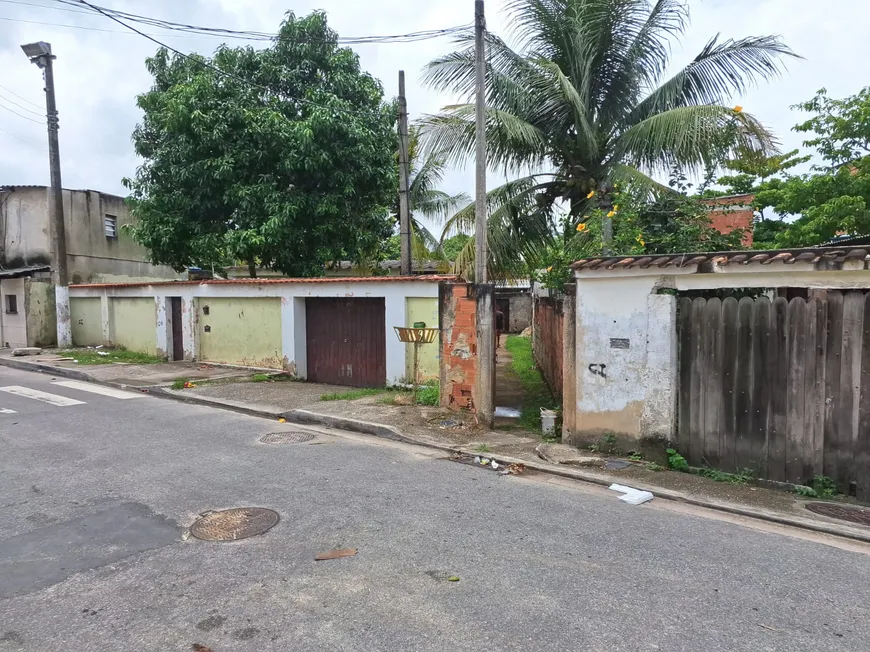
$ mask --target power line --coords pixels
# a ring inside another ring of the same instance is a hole
[[[0,104],[0,108],[5,109],[11,113],[15,114],[17,116],[35,123],[40,124],[45,124],[45,120],[36,120],[20,113],[8,107],[1,103]]]
[[[202,26],[182,23],[121,11],[89,3],[84,4],[76,0],[53,0],[55,2],[73,7],[88,6],[88,10],[76,8],[56,7],[48,5],[30,3],[19,0],[0,0],[1,2],[86,14],[99,13],[108,17],[112,16],[129,21],[172,31],[180,31],[199,36],[243,39],[244,40],[282,40],[279,34],[267,32]],[[407,43],[453,35],[469,29],[470,25],[463,25],[446,28],[388,35],[336,36],[337,43],[341,45],[352,45],[399,43]],[[61,25],[53,23],[36,23],[99,31],[113,31],[74,25]],[[319,43],[330,42],[325,39],[297,39],[297,43]],[[37,22],[20,20],[20,22]]]
[[[210,69],[219,74],[256,88],[264,90],[270,93],[276,93],[275,90],[225,71],[209,63],[180,51],[141,31],[116,17],[104,12],[102,9],[83,0],[75,0],[80,4],[87,6],[102,14],[130,30],[144,37],[158,45],[200,65]],[[366,117],[370,115],[359,111],[324,106],[310,100],[285,96],[288,99],[326,110]]]
[[[16,102],[7,97],[0,93],[0,99],[4,100],[9,103],[21,109],[39,117],[43,117],[45,113],[35,111]]]
[[[4,86],[0,85],[0,89],[4,90],[17,98],[25,102],[42,110],[44,106],[30,100],[19,95],[10,89]]]
[[[0,132],[12,137],[21,142],[29,145],[42,151],[47,151],[45,148],[29,140],[23,138],[13,133],[0,128]]]

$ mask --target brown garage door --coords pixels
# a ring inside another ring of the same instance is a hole
[[[345,299],[323,298],[307,298],[306,305],[307,376],[309,381],[358,387],[383,387],[386,383],[386,349],[385,308],[384,299],[356,298]]]

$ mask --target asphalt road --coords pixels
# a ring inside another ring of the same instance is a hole
[[[320,433],[313,443],[268,446],[257,441],[264,434],[300,428],[146,396],[124,399],[54,384],[49,376],[0,369],[0,650],[127,651],[242,650],[454,651],[481,650],[711,651],[718,650],[870,650],[870,559],[865,546],[732,520],[658,500],[641,507],[626,506],[607,491],[541,477],[508,477],[446,460],[437,452],[352,435]],[[257,505],[279,511],[281,521],[265,535],[230,543],[212,543],[183,536],[186,529],[202,511]],[[358,548],[357,556],[318,562],[313,557],[335,548]],[[11,386],[66,398],[65,406],[42,402]]]

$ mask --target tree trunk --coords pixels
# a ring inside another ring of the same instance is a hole
[[[612,218],[607,218],[607,213],[612,210],[612,189],[606,182],[602,182],[599,186],[598,194],[599,208],[604,214],[602,228],[602,254],[605,256],[613,255],[612,245],[613,233],[613,225]]]
[[[248,261],[248,266],[249,274],[250,278],[257,278],[256,264],[253,258]]]

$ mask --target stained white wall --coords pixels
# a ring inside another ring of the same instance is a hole
[[[0,280],[0,346],[8,345],[13,348],[27,346],[27,341],[24,286],[24,278]],[[6,313],[7,303],[6,296],[13,295],[17,297],[17,313]]]
[[[599,278],[586,281],[581,277],[577,281],[576,339],[577,343],[576,401],[577,411],[576,430],[581,433],[598,434],[609,431],[630,436],[652,435],[656,432],[640,432],[643,420],[651,430],[668,429],[673,412],[674,378],[670,379],[670,371],[677,369],[671,333],[675,326],[675,296],[654,294],[657,277]]]

